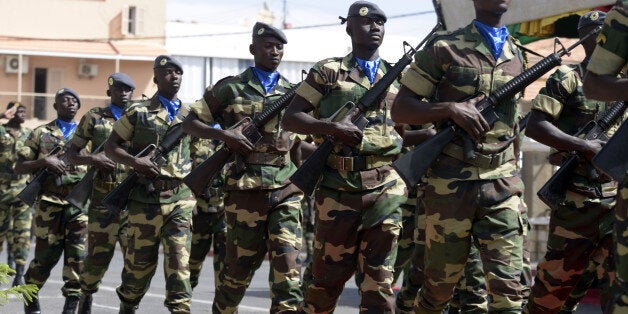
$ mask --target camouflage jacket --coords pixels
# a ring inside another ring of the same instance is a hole
[[[183,103],[173,121],[169,121],[168,113],[159,100],[156,93],[151,99],[136,103],[127,108],[121,117],[113,124],[113,130],[123,139],[131,143],[129,150],[131,154],[136,154],[149,145],[154,144],[158,147],[169,129],[173,126],[181,123],[189,111],[189,107]],[[184,136],[177,146],[166,155],[166,161],[160,166],[160,176],[156,179],[173,181],[181,180],[191,171],[190,144],[191,136]],[[147,191],[146,186],[147,181],[143,177],[140,184],[132,190],[129,198],[139,202],[156,204],[157,203],[165,204],[172,203],[191,196],[191,191],[183,183],[174,189],[151,193]]]
[[[546,86],[542,88],[532,104],[532,109],[540,111],[551,117],[553,123],[563,132],[570,135],[574,135],[590,121],[597,120],[602,112],[608,109],[610,104],[585,98],[582,89],[582,81],[586,72],[585,64],[577,64],[575,65],[564,65],[558,68],[546,81]],[[609,196],[615,195],[617,188],[613,185],[603,185],[596,180],[588,179],[590,164],[583,158],[579,158],[579,164],[572,178],[572,189],[583,194],[589,194],[594,197]],[[560,165],[571,155],[567,152],[559,152],[553,149],[550,161],[555,165]],[[621,123],[618,122],[606,132],[607,136],[612,136]]]
[[[12,201],[26,185],[28,175],[16,175],[13,170],[14,167],[17,160],[17,152],[24,143],[32,131],[31,129],[24,127],[17,129],[9,128],[6,124],[1,126],[0,127],[0,184],[4,184],[4,188],[9,190],[3,191],[3,195],[9,195],[9,199],[6,201]]]
[[[331,116],[349,101],[357,102],[372,86],[367,77],[359,67],[352,53],[340,58],[331,58],[320,61],[313,66],[305,80],[296,92],[314,106],[313,116],[318,119],[325,119]],[[376,104],[369,108],[364,115],[369,122],[363,131],[363,139],[358,147],[354,147],[351,156],[378,156],[393,157],[401,153],[402,139],[395,129],[395,125],[390,116],[390,108],[401,84],[396,79],[389,87]],[[365,184],[362,180],[361,171],[338,171],[326,166],[321,185],[327,187],[353,191],[362,190]],[[391,69],[391,65],[383,59],[380,62],[374,82],[375,84]],[[337,145],[334,149],[334,154],[342,155],[342,145]],[[320,144],[325,138],[319,135],[313,135],[315,142]],[[388,182],[378,182],[368,188],[374,188],[382,185]]]
[[[66,143],[62,131],[57,125],[55,119],[53,121],[35,128],[24,143],[24,144],[18,151],[18,155],[25,160],[29,161],[42,159],[49,155],[52,150],[57,146],[61,146],[65,148]],[[86,166],[77,166],[71,165],[66,161],[67,166],[66,171],[61,177],[61,185],[57,186],[55,182],[57,175],[49,175],[43,184],[42,189],[41,200],[63,205],[69,204],[64,199],[76,183],[81,180],[86,171]],[[65,149],[59,156],[60,159],[67,160],[65,154]]]
[[[72,139],[72,144],[80,148],[85,148],[91,141],[91,153],[103,144],[108,138],[112,131],[115,119],[109,107],[95,108],[88,111],[81,119],[79,123]],[[108,172],[98,171],[94,179],[94,190],[103,193],[108,193],[115,187],[116,183],[120,183],[128,174],[128,167],[122,164],[117,164],[116,169],[112,172]]]
[[[587,68],[591,72],[600,75],[615,75],[624,69],[628,61],[628,16],[624,15],[616,9],[610,10],[604,21],[604,25],[600,35],[598,37],[598,44],[591,58],[591,60]]]
[[[488,95],[505,84],[525,69],[524,57],[515,44],[515,40],[511,36],[505,43],[501,54],[496,61],[483,37],[472,23],[465,27],[452,32],[442,33],[435,37],[420,51],[415,54],[413,63],[402,79],[402,84],[418,95],[427,99],[431,102],[459,102],[481,93]],[[520,94],[497,105],[496,109],[499,119],[481,142],[476,144],[476,154],[488,155],[497,153],[503,154],[504,162],[494,167],[486,167],[474,165],[464,162],[462,157],[442,154],[432,166],[428,174],[433,176],[463,180],[493,179],[513,176],[517,174],[512,142],[503,139],[512,137],[516,132],[516,123],[519,116],[519,100],[522,94]],[[454,147],[460,147],[463,143],[457,142],[446,147],[444,151],[454,151]]]
[[[204,211],[215,213],[224,211],[224,184],[226,171],[222,171],[221,173],[217,174],[209,187],[209,193],[206,194],[210,196],[209,198],[201,197],[197,197],[197,207]],[[191,141],[191,147],[192,169],[215,153],[219,147],[218,141],[193,137]]]
[[[293,86],[285,77],[280,76],[277,84],[270,92],[266,93],[251,67],[239,75],[225,78],[217,83],[206,96],[205,101],[200,101],[194,104],[192,109],[200,119],[206,122],[213,122],[215,117],[223,129],[227,129],[231,127],[242,119],[248,117],[254,119],[256,115],[264,110],[265,105],[279,98]],[[282,129],[280,123],[283,112],[268,122],[261,131],[262,138],[255,147],[253,155],[260,156],[265,153],[269,155],[269,159],[283,160],[283,164],[277,164],[254,162],[242,158],[229,169],[227,176],[225,190],[274,189],[285,186],[289,183],[288,179],[296,169],[288,157],[294,141],[294,135]]]

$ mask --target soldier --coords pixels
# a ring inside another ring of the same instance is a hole
[[[392,109],[392,115],[395,122],[416,125],[436,121],[439,129],[442,121],[450,119],[467,133],[472,140],[474,158],[466,160],[463,155],[465,143],[460,139],[448,144],[429,170],[424,196],[426,216],[425,280],[414,309],[420,313],[440,313],[447,306],[455,286],[463,272],[473,239],[478,245],[485,273],[491,312],[521,312],[523,285],[520,282],[523,256],[522,244],[525,227],[521,213],[524,205],[522,200],[523,184],[518,175],[513,140],[517,137],[518,97],[513,97],[499,104],[496,109],[498,121],[490,127],[474,105],[485,96],[467,98],[478,92],[488,94],[503,85],[524,70],[524,58],[502,22],[502,16],[507,10],[511,1],[473,0],[477,19],[464,28],[435,37],[415,56],[415,61],[401,79],[402,87]]]
[[[0,250],[2,239],[7,238],[8,260],[8,266],[16,270],[16,274],[13,281],[13,286],[24,284],[24,275],[26,262],[30,248],[32,217],[32,212],[30,207],[16,196],[26,185],[28,176],[16,174],[13,169],[17,159],[17,153],[33,130],[21,125],[25,122],[26,107],[18,102],[10,102],[7,107],[7,111],[1,114],[0,118],[9,118],[8,122],[0,127],[0,190],[4,192],[0,196]]]
[[[115,252],[116,242],[119,242],[123,253],[127,248],[126,223],[126,211],[120,212],[118,216],[112,213],[100,203],[106,195],[124,179],[126,172],[121,165],[117,164],[107,157],[101,148],[111,133],[115,121],[119,119],[127,104],[132,98],[135,85],[127,74],[118,72],[110,75],[107,82],[107,94],[110,98],[111,103],[106,107],[92,109],[85,114],[80,121],[68,151],[68,159],[75,164],[90,165],[97,169],[93,184],[88,212],[88,250],[83,272],[80,277],[82,294],[78,313],[91,313],[92,295],[96,292]],[[89,142],[91,142],[91,154],[80,154],[81,150],[85,149]]]
[[[174,58],[162,54],[155,59],[153,80],[157,87],[157,92],[151,99],[131,105],[113,125],[113,130],[105,144],[106,155],[114,161],[131,167],[141,176],[140,183],[130,191],[127,207],[128,235],[128,242],[122,279],[122,283],[116,290],[121,301],[120,313],[134,313],[147,290],[158,263],[159,245],[163,245],[166,296],[164,304],[172,313],[189,313],[191,297],[189,262],[191,239],[192,212],[195,204],[195,200],[190,190],[182,183],[182,179],[191,170],[190,147],[190,136],[183,137],[171,151],[164,154],[165,162],[159,167],[151,160],[152,154],[142,157],[133,156],[151,144],[159,145],[170,130],[182,122],[189,110],[177,97],[183,74],[182,65]],[[122,146],[126,142],[130,142],[129,152]]]
[[[590,160],[601,148],[603,142],[599,140],[587,141],[574,136],[583,125],[596,118],[599,113],[609,109],[609,104],[586,99],[582,92],[582,80],[587,70],[587,64],[595,46],[595,39],[593,35],[582,43],[586,56],[580,64],[562,66],[550,76],[543,88],[533,102],[531,115],[526,135],[554,149],[549,159],[553,165],[559,166],[575,151],[583,156],[574,172],[566,194],[565,200],[551,210],[549,235],[545,257],[537,266],[537,272],[527,309],[531,313],[558,313],[566,300],[590,262],[597,264],[598,284],[601,289],[601,304],[604,309],[611,294],[610,289],[611,277],[614,272],[612,253],[612,211],[615,204],[616,187],[612,182],[602,181],[589,175]],[[605,13],[600,11],[591,11],[582,16],[578,24],[578,32],[581,39],[596,27],[603,24]]]
[[[628,79],[624,71],[622,78],[616,75],[625,70],[628,63],[628,21],[628,1],[623,0],[623,4],[619,1],[606,17],[603,29],[598,38],[598,43],[587,68],[588,72],[583,85],[584,92],[588,98],[608,101],[619,100],[628,101]],[[627,311],[628,307],[628,236],[626,232],[628,228],[628,175],[625,180],[620,184],[615,211],[614,226],[616,273],[617,290],[614,296],[609,313],[622,313]]]
[[[243,118],[253,118],[269,103],[286,93],[293,85],[276,71],[281,61],[287,39],[282,31],[266,24],[257,22],[253,27],[252,40],[249,50],[254,57],[255,66],[236,76],[223,79],[204,95],[205,104],[196,102],[193,112],[184,124],[185,130],[196,137],[219,139],[238,156],[236,163],[228,170],[225,188],[225,206],[228,229],[227,234],[225,268],[219,275],[220,283],[217,287],[213,305],[213,313],[231,313],[236,311],[255,272],[260,266],[267,252],[270,256],[270,285],[272,302],[270,312],[295,312],[302,297],[300,290],[300,265],[298,256],[301,245],[301,201],[304,194],[287,180],[296,169],[290,158],[289,150],[293,147],[294,135],[283,130],[279,124],[280,117],[275,117],[260,130],[262,138],[255,146],[242,135],[240,127],[230,128]],[[213,117],[221,118],[223,130],[212,128],[206,124],[213,122]]]
[[[66,162],[66,147],[77,126],[74,118],[81,104],[78,94],[70,88],[62,88],[56,92],[53,106],[57,114],[57,119],[35,128],[18,152],[18,160],[14,169],[16,174],[34,173],[45,168],[50,173],[43,183],[42,192],[38,199],[35,215],[35,234],[36,238],[34,259],[30,263],[25,279],[26,284],[35,284],[40,289],[45,284],[53,268],[63,253],[63,274],[64,284],[61,290],[66,299],[63,313],[75,313],[81,294],[79,278],[83,268],[83,261],[86,254],[87,214],[65,201],[65,197],[84,174],[86,167],[73,165]],[[25,305],[25,313],[40,313],[40,306],[38,298]],[[62,148],[60,152],[55,154],[50,153],[58,146]]]
[[[312,281],[306,288],[303,309],[306,313],[333,312],[346,281],[356,272],[361,296],[360,311],[378,313],[395,311],[392,287],[394,260],[394,251],[401,228],[401,206],[406,200],[405,184],[391,166],[394,157],[401,152],[402,138],[395,129],[395,124],[390,117],[389,110],[400,83],[395,81],[372,107],[365,108],[365,117],[370,121],[363,132],[348,120],[348,116],[337,122],[326,120],[348,101],[356,102],[391,69],[391,65],[379,57],[379,48],[384,38],[386,15],[377,5],[364,1],[356,1],[349,7],[347,18],[341,18],[341,24],[347,23],[346,30],[352,41],[352,52],[343,57],[331,58],[320,61],[313,66],[287,110],[282,123],[286,129],[303,134],[313,134],[318,144],[328,135],[334,137],[338,142],[328,159],[315,198],[316,222],[314,253],[312,264]]]
[[[203,263],[213,244],[213,263],[215,287],[219,287],[219,274],[224,268],[224,261],[226,254],[226,235],[227,227],[225,218],[224,197],[224,172],[220,172],[216,177],[208,188],[205,196],[197,196],[195,209],[193,215],[192,245],[190,259],[190,277],[191,287],[195,288],[198,283]],[[212,155],[217,149],[220,141],[197,138],[192,138],[191,151],[193,164],[193,168]],[[220,128],[220,124],[214,123],[211,127]]]

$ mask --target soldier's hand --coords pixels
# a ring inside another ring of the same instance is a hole
[[[14,117],[17,110],[19,106],[12,106],[12,107],[8,109],[0,115],[0,118],[12,119]]]
[[[464,102],[454,103],[451,109],[451,118],[455,124],[459,126],[468,133],[471,138],[476,142],[479,142],[482,138],[484,134],[490,130],[490,126],[483,117],[481,113],[476,109],[476,104],[486,96],[482,95]]]
[[[116,165],[116,163],[107,157],[104,152],[96,153],[93,157],[93,166],[100,170],[111,171],[115,169]]]
[[[336,140],[350,146],[357,146],[361,143],[363,135],[361,130],[356,127],[353,123],[348,122],[344,120],[338,121],[340,122],[333,123],[333,127],[331,130],[332,136],[334,136]]]
[[[137,172],[149,178],[153,179],[157,177],[160,173],[160,171],[156,164],[151,161],[151,155],[149,155],[135,159],[135,163],[133,167]]]
[[[45,167],[50,171],[58,175],[63,175],[65,172],[66,164],[60,159],[55,155],[51,155],[53,156],[47,156],[44,158],[45,162]]]
[[[583,142],[585,143],[583,150],[581,150],[581,152],[588,161],[591,161],[592,159],[601,149],[604,146],[605,142],[598,139],[594,140],[591,140]]]
[[[254,150],[254,145],[241,133],[241,129],[237,128],[235,129],[231,129],[225,130],[227,137],[225,140],[225,144],[226,144],[228,148],[234,152],[243,156],[247,156]]]

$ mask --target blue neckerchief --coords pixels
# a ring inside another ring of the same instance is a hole
[[[502,51],[504,45],[507,39],[509,34],[508,29],[504,26],[497,28],[492,27],[484,24],[476,20],[472,21],[478,30],[478,31],[484,38],[488,44],[492,54],[497,61]]]
[[[109,107],[116,121],[119,120],[121,116],[124,111],[124,108],[118,106],[112,103],[111,103]]]
[[[375,79],[381,58],[377,58],[376,60],[369,61],[365,60],[355,57],[356,61],[362,70],[369,80],[370,83],[373,84]]]
[[[64,136],[65,141],[66,140],[70,137],[71,137],[75,130],[77,126],[77,124],[75,121],[69,122],[64,121],[59,119],[56,119],[56,124],[61,130]]]
[[[169,121],[175,120],[174,119],[178,111],[181,106],[181,101],[177,99],[176,101],[168,99],[160,95],[158,95],[160,101],[164,107],[167,110]]]
[[[256,67],[252,67],[254,73],[261,83],[266,93],[267,93],[278,84],[279,74],[278,72],[268,72],[260,69]]]

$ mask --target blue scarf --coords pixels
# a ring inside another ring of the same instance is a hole
[[[478,31],[484,38],[488,44],[492,54],[497,61],[502,51],[504,45],[507,39],[509,34],[508,29],[504,26],[497,28],[492,27],[484,24],[476,20],[472,21],[478,30]]]
[[[56,119],[56,124],[61,130],[64,136],[65,141],[66,140],[71,137],[75,130],[77,126],[77,124],[75,121],[69,122],[64,121],[59,119]]]
[[[278,72],[268,72],[260,69],[256,67],[252,67],[254,73],[261,83],[266,93],[267,93],[278,84],[279,74]]]
[[[109,107],[116,121],[119,120],[121,116],[124,111],[124,108],[118,106],[112,103],[111,103]]]
[[[377,58],[376,60],[369,61],[365,60],[355,57],[357,63],[369,80],[370,83],[373,84],[375,79],[381,58]]]
[[[160,95],[158,95],[160,101],[166,110],[167,110],[169,121],[175,120],[174,119],[178,111],[181,106],[181,101],[177,99],[178,100],[171,100],[164,97]]]

